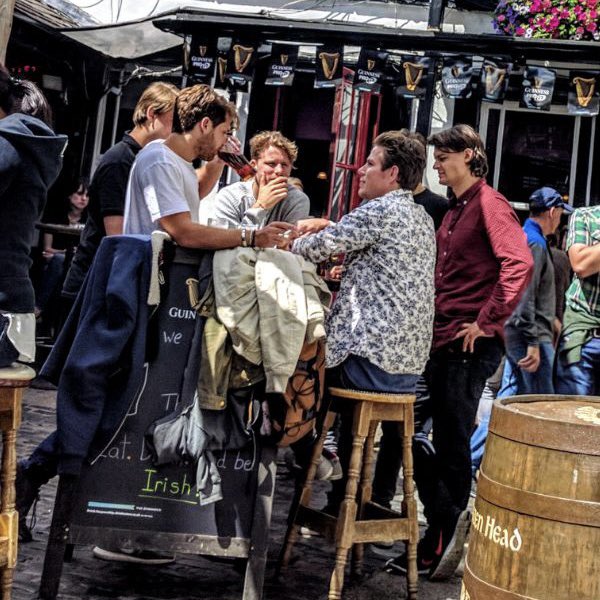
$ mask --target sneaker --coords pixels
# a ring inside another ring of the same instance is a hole
[[[343,476],[343,472],[340,460],[338,456],[332,451],[324,448],[322,452],[322,456],[331,462],[332,466],[332,471],[327,480],[333,481],[340,480]]]
[[[319,459],[314,479],[317,481],[323,481],[330,480],[333,473],[333,462],[327,458],[322,454]]]
[[[428,575],[434,562],[432,558],[432,540],[438,537],[433,533],[431,529],[427,529],[424,537],[420,540],[417,546],[417,571],[419,575]],[[398,575],[405,575],[407,572],[407,552],[405,551],[396,557],[387,561],[384,566],[384,570],[388,573]]]
[[[157,552],[153,551],[122,548],[118,550],[109,550],[96,546],[93,549],[93,556],[99,559],[107,561],[112,561],[146,565],[163,565],[173,563],[175,559],[174,555]]]
[[[459,515],[456,523],[454,527],[442,530],[436,554],[440,557],[432,567],[429,580],[440,581],[446,580],[453,576],[462,558],[471,520],[471,514],[469,510],[463,510]]]

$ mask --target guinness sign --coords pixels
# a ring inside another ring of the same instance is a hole
[[[293,84],[295,68],[298,60],[298,46],[285,45],[281,44],[273,44],[272,48],[271,57],[265,84],[275,86],[290,86]]]
[[[469,98],[472,93],[472,79],[473,71],[472,58],[468,57],[460,57],[456,58],[445,58],[443,63],[441,84],[443,92],[446,97],[458,99],[461,98]]]
[[[338,46],[334,47],[328,46],[317,47],[316,54],[316,65],[315,88],[323,88],[334,87],[341,82],[343,71],[343,46]]]
[[[186,73],[191,80],[195,83],[203,83],[210,84],[214,73],[217,50],[215,40],[208,40],[203,36],[197,36],[192,36],[191,44],[187,45],[188,50],[187,57],[188,55]]]
[[[587,71],[571,71],[569,75],[568,110],[569,114],[593,116],[598,114],[600,105],[598,89],[598,82],[600,73]]]
[[[482,100],[493,103],[502,103],[505,97],[508,86],[510,72],[512,67],[511,63],[498,62],[490,59],[484,59],[481,71],[480,80],[480,89]]]
[[[256,58],[256,47],[252,44],[239,41],[233,41],[227,57],[227,64],[225,77],[231,81],[243,84],[253,80],[254,66]]]
[[[412,55],[402,55],[401,60],[400,67],[394,65],[394,68],[399,75],[400,84],[396,92],[401,96],[411,98],[421,98],[425,96],[429,69],[432,60],[428,57]]]
[[[380,91],[384,73],[385,65],[388,57],[388,53],[372,49],[361,48],[356,70],[354,81],[355,88],[365,91],[376,92]]]
[[[547,68],[539,67],[526,67],[522,84],[522,94],[520,102],[520,107],[548,111],[550,110],[553,96],[556,79],[556,72]]]

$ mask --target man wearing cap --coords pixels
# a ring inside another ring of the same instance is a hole
[[[566,306],[556,368],[556,392],[562,394],[591,395],[600,395],[600,206],[592,206],[576,210],[570,220],[566,246],[574,275],[572,282],[566,293]]]
[[[556,312],[555,275],[549,247],[546,240],[546,236],[554,233],[558,227],[563,212],[572,213],[571,207],[563,202],[561,195],[554,188],[542,187],[532,193],[529,199],[530,215],[523,227],[534,261],[534,269],[531,281],[517,307],[504,325],[506,358],[502,383],[499,397],[521,394],[549,394],[554,393],[552,374],[554,358],[553,333]]]

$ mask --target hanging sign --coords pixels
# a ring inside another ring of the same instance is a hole
[[[521,108],[527,108],[548,111],[550,110],[556,79],[556,72],[547,68],[539,67],[526,67],[522,84],[522,94],[520,102]]]
[[[227,73],[228,53],[219,51],[216,58],[216,71],[214,87],[222,89],[226,89],[228,81],[227,78]]]
[[[343,46],[319,46],[316,51],[316,67],[314,88],[329,88],[337,86],[342,81],[343,69]]]
[[[184,71],[194,83],[211,83],[215,65],[217,50],[214,40],[207,40],[206,37],[193,35],[190,44],[184,43]]]
[[[273,44],[270,63],[265,84],[275,86],[291,86],[293,82],[295,69],[298,59],[298,46],[278,44]]]
[[[399,95],[410,98],[421,98],[425,96],[429,69],[431,61],[429,57],[410,55],[402,55],[399,72],[400,76],[400,85],[397,91]],[[394,67],[398,72],[398,67]]]
[[[449,98],[469,98],[472,93],[472,85],[471,85],[473,70],[472,58],[468,57],[446,57],[443,63],[441,83],[444,95]]]
[[[372,49],[361,48],[357,65],[354,81],[354,87],[360,90],[372,92],[380,92],[385,66],[389,53]]]
[[[569,75],[568,110],[569,114],[584,115],[592,116],[598,114],[600,105],[598,90],[598,83],[600,73],[587,71],[571,71]]]
[[[490,59],[484,59],[481,71],[480,80],[480,91],[482,100],[493,103],[502,103],[505,97],[508,87],[510,71],[512,67],[511,63],[500,62]]]
[[[240,41],[233,41],[227,56],[227,60],[225,77],[233,82],[244,84],[252,81],[254,72],[254,66],[256,58],[256,47],[249,43],[244,43]]]

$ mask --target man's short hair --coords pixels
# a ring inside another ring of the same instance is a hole
[[[152,108],[156,114],[162,114],[167,113],[174,109],[175,101],[179,93],[179,89],[175,85],[164,82],[154,82],[147,87],[139,98],[134,110],[133,119],[134,126],[140,126],[147,122],[147,112],[149,108]]]
[[[173,125],[172,132],[181,133],[191,131],[203,118],[208,117],[215,127],[221,124],[229,117],[235,121],[234,126],[237,125],[237,112],[234,104],[228,101],[224,97],[209,86],[204,84],[198,84],[191,87],[184,88],[179,94],[175,103]]]
[[[402,189],[410,191],[414,190],[422,180],[423,173],[426,165],[426,149],[423,143],[414,136],[401,130],[384,132],[375,138],[374,145],[383,148],[384,154],[382,168],[387,169],[395,165],[398,167],[398,174],[397,181]]]
[[[473,152],[473,157],[469,163],[470,170],[473,175],[479,177],[485,177],[488,172],[488,163],[487,158],[481,137],[471,126],[463,124],[459,124],[431,136],[427,142],[433,145],[436,149],[447,152],[461,152],[470,148]]]
[[[272,146],[282,151],[287,155],[292,165],[295,163],[298,155],[298,148],[296,144],[284,136],[278,131],[262,131],[253,136],[250,140],[250,155],[252,160],[257,160],[263,152]]]

